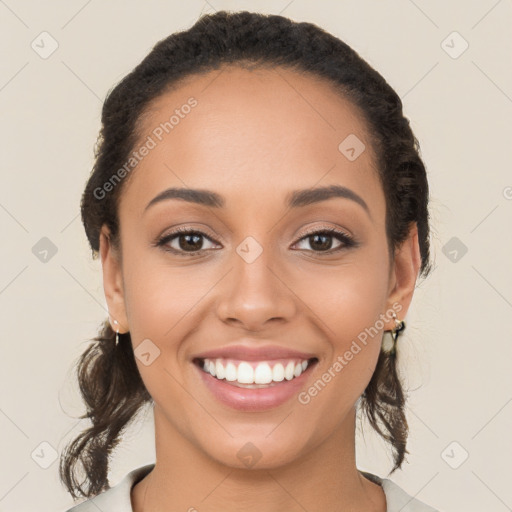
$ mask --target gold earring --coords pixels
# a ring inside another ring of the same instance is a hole
[[[396,350],[397,340],[399,335],[405,328],[405,322],[402,320],[398,320],[396,313],[393,310],[392,315],[395,321],[395,327],[391,331],[391,347],[389,341],[387,344],[384,340],[382,347],[383,352],[390,356],[396,356]]]

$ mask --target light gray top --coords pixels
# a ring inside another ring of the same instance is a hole
[[[149,464],[135,469],[129,473],[116,485],[94,497],[67,510],[66,512],[133,512],[131,504],[131,490],[134,485],[141,480],[154,468],[154,464]],[[387,512],[440,512],[407,494],[401,487],[388,479],[379,477],[373,474],[362,471],[360,471],[365,477],[377,484],[381,485],[385,494],[387,503]]]

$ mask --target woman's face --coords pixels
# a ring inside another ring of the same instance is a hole
[[[250,459],[260,467],[277,467],[305,455],[328,439],[354,435],[349,426],[356,402],[372,377],[381,346],[383,331],[394,327],[391,310],[403,319],[410,303],[419,264],[417,241],[414,232],[391,265],[385,231],[385,199],[374,164],[374,156],[364,124],[356,109],[325,83],[287,70],[251,70],[230,67],[193,77],[155,101],[144,117],[137,153],[138,164],[122,192],[119,209],[122,262],[103,236],[101,242],[105,290],[111,316],[120,322],[120,332],[130,332],[139,372],[153,400],[158,443],[183,443],[225,465],[244,467]],[[205,373],[197,357],[209,354],[216,377]],[[268,384],[250,390],[237,380],[251,382],[251,371]],[[163,191],[177,188],[198,190],[180,197]],[[306,360],[310,361],[301,376],[288,379],[294,371]],[[332,186],[335,193],[313,192]],[[174,233],[178,227],[193,234]]]

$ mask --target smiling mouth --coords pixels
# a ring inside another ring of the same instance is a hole
[[[208,359],[196,358],[192,361],[200,370],[218,380],[239,388],[255,389],[266,388],[284,384],[300,377],[303,373],[307,372],[318,362],[318,358],[314,357],[309,359],[285,359],[261,361],[247,361],[222,358]]]

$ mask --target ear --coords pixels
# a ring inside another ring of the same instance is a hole
[[[104,224],[101,229],[100,234],[100,246],[99,250],[101,258],[103,277],[103,286],[108,308],[111,326],[115,332],[119,327],[119,334],[129,331],[124,296],[124,288],[121,263],[117,249],[112,244],[108,227]],[[116,319],[118,324],[113,323]]]
[[[396,309],[398,319],[403,320],[407,313],[412,299],[421,262],[418,238],[417,223],[412,223],[410,228],[408,237],[395,252],[395,259],[390,272],[390,284],[387,302],[389,309]],[[395,323],[393,319],[386,328],[391,329],[395,327]],[[400,304],[401,309],[391,307],[395,304]]]

